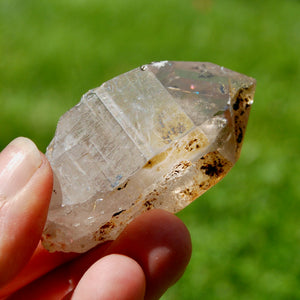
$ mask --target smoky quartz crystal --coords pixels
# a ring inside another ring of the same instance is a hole
[[[144,211],[154,208],[161,208],[173,213],[178,212],[222,179],[239,158],[256,84],[254,79],[211,63],[161,61],[142,66],[112,79],[85,94],[77,105],[64,114],[59,120],[55,135],[46,152],[54,173],[54,187],[47,221],[42,238],[44,246],[50,251],[85,252],[99,243],[116,238],[129,222]]]

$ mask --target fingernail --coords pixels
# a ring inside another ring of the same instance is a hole
[[[28,139],[23,137],[19,137],[12,141],[0,154],[0,200],[8,198],[14,195],[20,191],[27,183],[39,167],[41,166],[42,162],[40,153],[36,146],[32,141]]]

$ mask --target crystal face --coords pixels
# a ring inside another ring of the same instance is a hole
[[[50,251],[83,252],[104,241],[114,239],[134,217],[149,209],[160,208],[175,213],[182,209],[223,178],[239,157],[255,89],[254,79],[211,63],[162,61],[146,65],[114,78],[85,94],[79,103],[62,116],[58,123],[55,136],[48,147],[46,153],[54,173],[54,186],[47,221],[42,238],[44,246]]]

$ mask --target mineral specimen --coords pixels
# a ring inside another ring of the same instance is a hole
[[[55,136],[47,149],[47,155],[54,172],[54,187],[47,221],[42,238],[44,246],[50,251],[83,252],[104,241],[116,238],[125,226],[135,217],[144,211],[154,208],[160,208],[175,213],[182,209],[222,179],[239,157],[246,126],[255,88],[254,79],[211,63],[162,61],[145,65],[108,81],[84,95],[79,103],[65,114],[59,120]]]

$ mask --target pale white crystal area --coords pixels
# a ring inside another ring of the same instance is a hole
[[[99,243],[115,238],[132,219],[144,211],[154,208],[160,208],[176,213],[202,194],[225,176],[239,156],[255,88],[255,80],[249,77],[210,63],[162,61],[150,64],[123,74],[90,91],[82,97],[80,103],[63,115],[58,123],[55,135],[46,152],[54,173],[54,187],[47,221],[42,238],[44,246],[50,251],[85,252]]]

